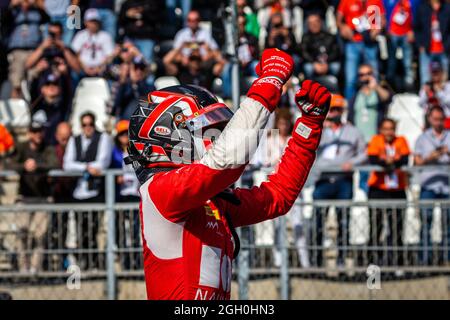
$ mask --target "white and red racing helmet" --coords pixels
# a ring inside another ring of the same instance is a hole
[[[171,168],[194,162],[200,159],[204,153],[221,132],[234,114],[225,104],[219,102],[217,98],[207,90],[193,85],[178,85],[149,93],[147,101],[141,101],[130,119],[129,134],[130,141],[128,150],[129,156],[126,161],[133,164],[135,170],[158,168]]]

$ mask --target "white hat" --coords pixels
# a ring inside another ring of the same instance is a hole
[[[101,21],[101,18],[99,13],[97,9],[93,8],[87,9],[84,15],[84,20],[87,21]]]

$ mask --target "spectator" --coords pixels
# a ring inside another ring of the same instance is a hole
[[[30,203],[39,203],[46,202],[50,194],[50,188],[49,179],[47,175],[48,170],[53,169],[57,167],[57,159],[55,155],[55,151],[53,147],[45,144],[44,139],[44,128],[42,124],[33,120],[29,128],[28,135],[29,140],[23,143],[18,144],[15,152],[9,163],[9,168],[16,171],[20,174],[19,189],[19,202]],[[48,214],[45,212],[34,212],[30,213],[20,213],[15,220],[17,226],[20,231],[19,239],[17,243],[19,255],[18,261],[20,271],[34,273],[40,270],[42,266],[42,262],[45,236],[48,228]],[[32,251],[31,255],[26,251]]]
[[[12,86],[11,98],[22,98],[21,83],[25,76],[26,70],[25,63],[28,58],[41,42],[42,36],[41,27],[49,21],[48,15],[40,8],[36,5],[34,0],[13,0],[9,9],[6,13],[3,24],[7,28],[8,40],[7,48],[9,53],[8,58],[10,63],[9,70],[9,80]]]
[[[41,201],[49,196],[49,187],[47,175],[47,171],[57,167],[57,161],[54,148],[46,144],[44,140],[45,129],[44,125],[33,118],[28,133],[28,141],[18,144],[15,152],[9,162],[9,167],[13,170],[20,172],[19,195],[27,200],[37,200]]]
[[[282,20],[283,26],[292,30],[296,27],[295,23],[300,19],[299,13],[299,8],[292,5],[292,0],[270,0],[266,2],[264,8],[258,9],[258,20],[259,24],[262,28],[267,29],[270,27],[270,22],[273,15],[279,14],[282,16]]]
[[[202,60],[201,55],[199,50],[192,51],[186,62],[180,62],[179,58],[180,56],[180,50],[171,50],[164,58],[164,62],[166,66],[167,74],[177,76],[180,83],[187,84],[192,84],[204,87],[211,91],[213,79],[213,74],[210,69],[208,65]]]
[[[413,20],[413,8],[410,0],[383,0],[387,11],[387,22],[386,29],[390,39],[388,67],[387,72],[387,79],[393,84],[397,83],[399,80],[403,82],[403,87],[409,90],[411,90],[414,83],[414,78],[412,66],[413,50],[412,46],[414,41]],[[404,77],[401,78],[397,77],[397,52],[399,48],[402,50],[402,61],[404,72]]]
[[[168,73],[173,74],[173,62],[187,69],[191,56],[197,56],[197,52],[200,53],[201,60],[211,68],[215,76],[220,76],[222,72],[225,63],[216,42],[213,38],[210,32],[200,27],[200,14],[196,11],[192,11],[188,14],[186,27],[176,33],[174,41],[174,47],[164,58],[164,64]]]
[[[63,72],[68,73],[69,70],[62,70],[62,64],[67,65],[69,69],[75,72],[80,72],[80,63],[76,54],[68,47],[65,44],[62,40],[63,36],[63,26],[58,22],[51,22],[48,26],[48,36],[28,58],[26,62],[26,68],[31,69],[36,67],[39,63],[38,72],[46,71],[50,69],[54,72]]]
[[[308,32],[304,34],[301,43],[301,52],[304,63],[303,65],[306,78],[311,79],[315,76],[332,75],[336,77],[338,76],[340,69],[340,50],[335,37],[329,33],[323,30],[321,17],[317,14],[310,14],[307,20]]]
[[[165,0],[159,0],[149,1],[147,0],[127,0],[122,4],[119,16],[119,34],[131,42],[141,51],[148,62],[153,62],[153,51],[157,37],[158,31],[161,27],[164,16],[162,13],[165,9]]]
[[[139,99],[155,89],[153,86],[149,86],[146,81],[146,77],[148,73],[148,67],[145,61],[142,57],[138,56],[134,58],[129,70],[128,74],[123,73],[120,80],[120,84],[116,93],[113,110],[113,114],[120,119],[130,119],[138,104]]]
[[[362,61],[363,62],[371,65],[377,78],[378,74],[378,50],[377,39],[385,25],[385,13],[383,4],[381,0],[369,0],[365,1],[359,0],[343,0],[339,3],[336,16],[339,32],[345,43],[345,96],[347,101],[351,101],[354,97],[357,81],[357,69]]]
[[[384,170],[372,172],[368,182],[369,187],[369,191],[368,195],[369,199],[406,199],[407,176],[406,173],[400,170],[401,166],[407,165],[410,152],[406,139],[395,135],[396,127],[395,121],[387,118],[381,122],[379,129],[379,134],[373,137],[368,146],[367,152],[370,164],[382,166]],[[376,247],[390,247],[389,253],[387,257],[382,258],[384,250],[374,250],[371,262],[379,265],[385,261],[390,265],[398,266],[403,264],[403,252],[396,248],[403,246],[402,236],[403,234],[403,215],[402,210],[394,208],[374,210],[374,214],[371,218],[371,238],[368,246]],[[381,240],[383,225],[383,214],[387,214],[388,223],[390,227],[386,241]]]
[[[351,103],[349,111],[349,119],[359,131],[363,134],[365,142],[368,143],[377,132],[378,127],[384,117],[385,112],[392,96],[391,92],[383,86],[379,84],[375,76],[375,73],[371,65],[365,64],[359,66],[357,87],[359,88],[354,99]]]
[[[107,32],[100,30],[101,17],[97,9],[89,9],[85,12],[84,19],[86,29],[78,32],[75,36],[72,43],[72,48],[78,55],[82,69],[82,75],[91,76],[98,76],[102,75],[107,61],[108,57],[113,54],[114,48],[113,38]]]
[[[31,111],[33,115],[44,112],[45,116],[47,129],[45,135],[45,142],[52,145],[56,144],[55,135],[56,128],[60,122],[68,120],[71,111],[70,100],[70,93],[68,89],[67,78],[63,78],[51,73],[49,73],[42,77],[39,82],[38,88],[40,95],[34,102],[33,107]]]
[[[4,125],[0,123],[0,160],[4,159],[6,157],[13,152],[14,148],[14,141],[12,136],[5,126]]]
[[[48,250],[68,250],[66,243],[68,228],[68,221],[69,211],[59,211],[57,212],[52,212],[51,215],[50,225],[48,239]],[[76,178],[70,177],[55,177],[53,183],[52,195],[55,203],[59,204],[70,203],[73,201],[72,195],[76,182]],[[62,170],[63,166],[64,156],[68,142],[72,134],[70,123],[62,122],[57,125],[55,136],[57,143],[55,147],[56,156],[58,160],[58,168]],[[66,270],[68,266],[65,262],[67,258],[67,254],[60,254],[56,255],[53,255],[51,260],[49,262],[53,263],[57,266],[52,270]]]
[[[236,4],[237,8],[238,16],[244,16],[245,18],[245,33],[249,34],[253,36],[258,39],[260,31],[260,27],[257,18],[256,14],[253,12],[251,7],[247,5],[247,1],[245,0],[237,0]],[[238,23],[238,28],[239,26],[239,21]]]
[[[428,112],[431,107],[437,106],[441,107],[444,111],[445,115],[447,119],[446,124],[446,129],[450,128],[450,82],[445,81],[445,76],[442,64],[438,61],[433,61],[430,66],[431,74],[431,81],[424,84],[421,89],[419,93],[419,103],[426,113]]]
[[[108,80],[111,91],[111,96],[112,108],[114,108],[114,101],[121,83],[125,81],[129,76],[130,70],[134,59],[143,59],[142,53],[129,41],[126,41],[122,43],[117,45],[112,56],[110,56],[107,62],[107,66],[104,75],[104,77]],[[147,79],[147,82],[153,81],[152,75],[150,74]],[[110,109],[111,112],[113,115],[115,110]]]
[[[275,168],[281,157],[289,139],[290,139],[293,125],[292,115],[287,107],[286,108],[278,109],[275,115],[275,121],[274,130],[270,131],[266,141],[266,143],[262,143],[257,153],[255,164],[267,168]],[[290,214],[287,216],[291,222],[294,233],[295,243],[297,249],[299,262],[302,267],[309,267],[310,266],[308,254],[306,247],[306,240],[304,236],[301,207],[295,205],[291,210]],[[274,265],[280,268],[282,259],[281,254],[281,246],[280,241],[281,225],[279,219],[274,219],[274,226],[275,231],[274,235],[275,245],[272,250],[274,258]]]
[[[420,135],[416,141],[414,153],[414,162],[416,166],[437,165],[450,165],[450,132],[444,128],[444,122],[445,116],[443,110],[437,106],[431,108],[428,114],[428,121],[431,127]],[[446,170],[432,169],[427,169],[426,166],[420,175],[420,183],[421,187],[420,200],[430,200],[449,199],[449,186],[448,173]],[[427,265],[432,262],[431,235],[431,228],[433,217],[433,209],[427,206],[421,210],[422,214],[421,246],[420,259],[423,264]],[[447,237],[449,237],[450,230],[447,230]],[[450,215],[446,221],[450,221]],[[449,244],[450,238],[447,238]]]
[[[62,39],[65,45],[69,46],[73,37],[74,33],[74,28],[69,28],[68,24],[69,20],[69,16],[74,14],[69,11],[69,7],[72,5],[78,5],[79,0],[44,0],[44,7],[49,16],[52,23],[56,23],[60,24],[63,28],[63,35]]]
[[[101,21],[102,29],[108,33],[114,41],[117,31],[117,18],[115,12],[115,4],[116,0],[88,0],[88,8],[96,9],[98,13],[99,17],[99,21]],[[86,22],[86,15],[85,20]]]
[[[416,15],[415,24],[416,44],[419,49],[419,55],[421,85],[425,84],[430,81],[430,73],[429,66],[431,61],[435,60],[439,60],[443,67],[445,73],[448,73],[448,54],[450,50],[450,5],[442,0],[430,0],[422,2],[418,10]]]
[[[344,111],[342,104],[332,103],[327,118],[327,127],[324,129],[318,150],[315,168],[321,172],[315,185],[315,189],[313,195],[313,200],[348,200],[352,199],[353,193],[353,188],[352,171],[354,166],[362,164],[368,159],[365,152],[366,146],[363,136],[358,129],[349,123],[343,123],[342,119]],[[337,219],[339,224],[338,237],[338,246],[344,246],[348,245],[348,209],[344,208],[337,208]],[[323,230],[325,218],[322,211],[317,211],[315,217],[315,230],[312,230],[314,238],[311,238],[313,245],[321,246],[323,242]],[[322,265],[322,252],[314,252],[310,255],[318,267]],[[339,258],[338,263],[343,265],[346,254],[346,250],[344,249],[339,252]],[[335,169],[342,170],[342,172],[326,172],[330,169]]]
[[[80,120],[83,134],[70,138],[64,157],[63,166],[64,170],[69,171],[80,171],[84,172],[83,178],[79,178],[75,189],[73,193],[73,201],[83,203],[99,203],[104,202],[104,183],[101,177],[102,171],[108,168],[110,164],[111,154],[111,142],[109,136],[96,130],[95,123],[96,118],[93,113],[88,112],[81,115]],[[78,212],[77,222],[80,227],[81,239],[78,239],[80,248],[94,250],[98,248],[97,238],[97,234],[99,226],[100,214],[98,211]],[[82,254],[78,257],[81,269],[97,267],[100,262],[98,260],[100,255],[91,252],[87,254]]]
[[[245,32],[246,17],[241,15],[242,16],[238,16],[238,32],[239,45],[237,50],[238,54],[238,58],[240,70],[241,74],[246,77],[251,76],[256,77],[255,68],[258,62],[259,55],[258,48],[258,39],[249,33]],[[225,66],[224,71],[222,76],[223,84],[223,98],[230,98],[231,96],[232,85],[231,81],[232,73],[232,64],[228,62]]]
[[[62,170],[64,163],[64,158],[67,146],[72,133],[71,127],[69,123],[65,122],[62,122],[57,125],[55,136],[57,143],[55,147],[56,156],[58,160],[58,167]],[[59,177],[55,183],[54,194],[54,201],[58,203],[66,203],[72,201],[73,185],[73,177]]]
[[[303,13],[304,21],[307,21],[311,15],[318,15],[322,21],[325,21],[326,15],[327,10],[329,5],[329,0],[303,0],[300,2],[300,6],[303,10]],[[310,25],[308,23],[308,28],[310,31]]]
[[[266,39],[265,46],[267,48],[277,48],[287,52],[292,53],[296,50],[296,41],[291,29],[284,26],[282,13],[276,13],[271,16],[269,25],[267,30],[268,35]]]
[[[139,189],[140,185],[138,180],[131,165],[126,165],[123,160],[128,155],[127,150],[129,144],[128,135],[129,120],[122,120],[117,123],[116,128],[115,146],[112,151],[111,168],[121,169],[124,171],[123,175],[117,177],[117,201],[128,203],[139,203],[140,199]],[[140,247],[140,235],[139,210],[131,210],[126,212],[122,212],[116,221],[118,221],[117,229],[118,233],[117,239],[121,247],[131,249]],[[123,266],[127,269],[137,269],[141,267],[141,255],[139,252],[123,253],[120,258]],[[129,227],[125,227],[128,222]]]

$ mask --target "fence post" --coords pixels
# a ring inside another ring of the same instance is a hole
[[[106,174],[105,186],[106,198],[107,231],[107,257],[106,261],[107,277],[107,296],[109,300],[116,300],[116,289],[115,260],[115,251],[116,247],[115,234],[115,214],[114,210],[115,194],[115,175],[112,171],[107,171]]]
[[[282,257],[280,272],[280,295],[282,300],[289,300],[289,261],[288,252],[287,231],[286,216],[280,216],[280,226],[279,239],[278,239],[281,249],[281,259]]]
[[[248,294],[249,274],[249,239],[248,234],[249,236],[250,227],[246,226],[238,229],[237,230],[238,235],[240,239],[241,249],[237,261],[238,272],[237,276],[238,284],[238,296],[239,300],[249,300]]]

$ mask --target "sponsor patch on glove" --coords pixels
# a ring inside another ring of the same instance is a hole
[[[312,129],[308,127],[304,124],[300,122],[296,129],[295,130],[296,133],[302,137],[306,139],[308,139],[311,133]]]

